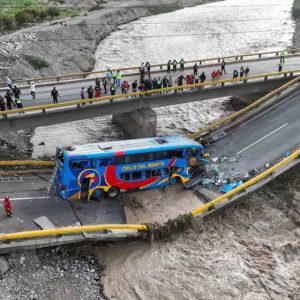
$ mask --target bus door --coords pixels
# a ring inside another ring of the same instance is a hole
[[[88,193],[90,185],[90,177],[86,175],[84,171],[90,169],[91,167],[90,161],[87,159],[72,159],[69,163],[70,170],[72,174],[69,179],[68,189],[68,193],[70,197],[76,193],[80,192],[80,195],[78,197],[78,199],[88,200]]]
[[[105,191],[106,193],[105,186],[106,185],[105,178],[105,174],[107,167],[113,165],[113,159],[112,157],[108,157],[106,158],[101,158],[93,159],[92,162],[92,166],[97,172],[97,176],[100,176],[94,179],[93,183],[91,183],[90,187],[93,191],[93,195],[89,195],[95,198],[99,198]],[[96,188],[99,187],[99,189]]]

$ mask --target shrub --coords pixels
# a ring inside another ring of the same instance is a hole
[[[3,15],[0,15],[0,31],[6,30],[10,30],[14,29],[15,26],[14,19],[11,17]]]
[[[46,68],[50,66],[48,63],[48,62],[41,58],[30,55],[23,54],[23,58],[36,70],[40,70]]]
[[[49,7],[47,10],[47,14],[51,17],[54,18],[52,17],[56,17],[60,15],[60,10],[57,8],[53,7]]]

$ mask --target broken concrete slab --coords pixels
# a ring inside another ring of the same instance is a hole
[[[0,276],[6,273],[9,269],[9,264],[5,257],[4,256],[0,256]]]
[[[35,224],[41,228],[42,229],[54,229],[55,227],[53,223],[45,216],[40,216],[42,217],[39,217],[33,220]]]

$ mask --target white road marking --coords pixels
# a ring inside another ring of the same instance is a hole
[[[261,113],[252,118],[248,121],[244,122],[243,125],[244,126],[248,124],[265,114],[271,110],[275,109],[278,106],[282,104],[291,100],[288,96],[287,98],[282,101],[279,102],[269,108]]]
[[[42,196],[38,197],[32,197],[16,198],[10,198],[11,201],[15,201],[28,200],[32,200],[45,199],[49,199],[52,197],[48,196]]]
[[[288,125],[288,123],[287,123],[283,125],[271,132],[255,142],[251,144],[245,148],[236,153],[237,155],[252,147],[263,140],[267,138],[281,129]]]

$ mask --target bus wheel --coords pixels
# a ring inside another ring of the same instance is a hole
[[[118,196],[120,192],[119,188],[115,187],[111,187],[107,192],[107,194],[106,192],[107,197],[112,199],[118,197]]]
[[[100,201],[102,196],[104,195],[104,190],[102,189],[98,189],[94,191],[91,197],[94,201],[95,200]]]

